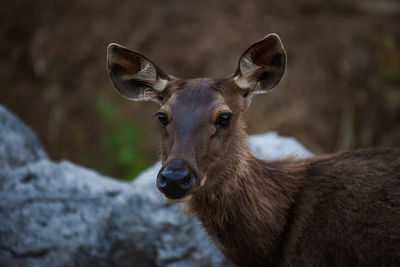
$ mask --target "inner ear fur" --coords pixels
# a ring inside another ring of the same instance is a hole
[[[279,36],[275,34],[269,34],[261,40],[255,43],[246,50],[239,59],[238,67],[234,76],[234,81],[238,87],[244,90],[244,96],[250,92],[253,93],[264,93],[270,91],[278,84],[282,77],[286,66],[286,54]]]
[[[160,68],[147,58],[139,53],[117,44],[112,44],[108,45],[107,54],[107,62],[108,72],[115,87],[119,93],[131,100],[140,101],[150,101],[161,102],[163,95],[163,93],[169,80],[171,80],[169,76],[163,72]]]

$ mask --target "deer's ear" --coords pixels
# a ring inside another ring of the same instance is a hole
[[[170,78],[164,72],[148,59],[142,55],[117,44],[109,44],[107,51],[107,65],[109,74],[114,85],[119,93],[131,100],[142,101],[150,101],[161,102],[163,95],[163,93]]]
[[[262,40],[255,43],[246,50],[240,58],[237,71],[235,72],[234,81],[239,88],[243,89],[245,94],[250,92],[255,93],[264,93],[269,91],[275,87],[283,76],[286,64],[286,54],[279,36],[275,34],[269,34],[262,39]]]

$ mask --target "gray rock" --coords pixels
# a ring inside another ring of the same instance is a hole
[[[293,137],[284,137],[280,136],[275,132],[269,132],[263,134],[253,135],[248,138],[249,146],[253,154],[260,159],[269,160],[288,157],[291,156],[304,158],[311,157],[313,154],[310,152]]]
[[[23,266],[168,266],[191,266],[195,265],[220,266],[224,261],[197,221],[184,215],[178,206],[174,205],[163,207],[161,202],[156,201],[141,188],[102,176],[95,172],[78,166],[67,161],[57,163],[46,160],[40,160],[17,169],[0,181],[0,237],[0,266],[10,263]]]
[[[93,171],[65,161],[59,163],[48,160],[46,154],[34,134],[13,115],[0,106],[0,162],[3,169],[7,169],[0,178],[0,266],[230,266],[229,262],[223,257],[202,228],[198,220],[185,215],[180,205],[166,205],[161,194],[157,191],[154,183],[160,164],[158,163],[143,173],[132,183],[121,182],[101,175]],[[250,138],[249,142],[252,149],[259,155],[273,158],[286,156],[293,153],[302,156],[312,155],[294,140],[282,138],[275,134],[268,134],[263,137]]]
[[[0,105],[0,175],[12,168],[25,165],[26,163],[41,159],[47,158],[46,152],[42,147],[35,134],[14,115],[5,108],[4,106]]]

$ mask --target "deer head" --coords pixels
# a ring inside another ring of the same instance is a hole
[[[156,115],[159,121],[162,138],[162,166],[157,177],[157,187],[168,199],[173,200],[183,201],[188,199],[199,191],[220,185],[225,174],[237,170],[248,152],[245,128],[242,115],[254,94],[269,92],[278,84],[284,72],[286,64],[286,55],[280,39],[276,34],[271,34],[249,47],[240,57],[237,69],[232,76],[221,79],[181,79],[168,75],[146,57],[138,53],[116,44],[109,44],[107,57],[109,74],[114,85],[119,93],[131,100],[138,101],[154,101],[161,105]]]

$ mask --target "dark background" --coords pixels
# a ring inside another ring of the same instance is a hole
[[[223,1],[209,0],[198,1],[164,0],[129,1],[49,0],[33,1],[29,0],[9,1],[1,0],[0,17],[0,102],[19,116],[36,132],[53,160],[65,158],[112,176],[129,179],[157,160],[159,139],[157,122],[153,115],[157,108],[155,103],[131,103],[118,95],[111,84],[106,69],[106,48],[109,42],[116,42],[142,53],[151,59],[169,74],[185,78],[196,77],[223,77],[230,74],[236,69],[238,58],[245,49],[268,33],[274,32],[280,35],[288,55],[287,72],[274,93],[256,96],[246,115],[250,134],[276,131],[282,135],[294,136],[313,152],[318,154],[356,148],[378,146],[400,146],[400,2],[396,0],[371,1],[367,0],[346,1],[288,0],[277,1],[255,0],[247,1],[227,0]]]

